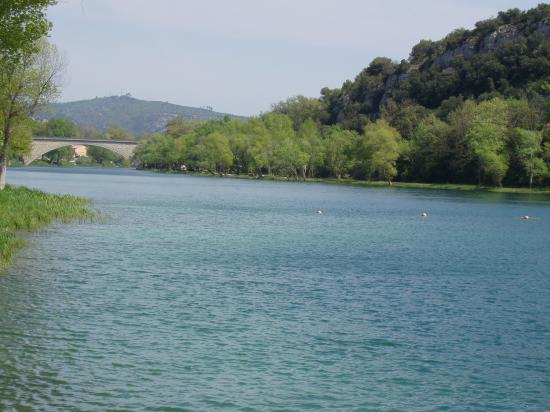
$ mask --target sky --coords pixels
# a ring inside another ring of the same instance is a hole
[[[255,115],[269,110],[272,104],[292,96],[301,95],[317,98],[323,87],[338,88],[347,79],[352,79],[377,56],[386,56],[398,61],[407,58],[412,46],[422,39],[438,40],[457,27],[472,28],[476,21],[494,17],[498,11],[516,7],[526,9],[536,6],[540,0],[222,0],[60,0],[58,4],[50,8],[48,15],[53,24],[50,40],[57,46],[65,58],[67,66],[61,101],[71,101],[130,93],[133,97],[199,107],[212,106],[216,111],[244,115]]]

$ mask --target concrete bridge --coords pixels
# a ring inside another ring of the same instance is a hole
[[[23,162],[26,166],[33,161],[41,158],[45,154],[53,150],[66,146],[79,145],[96,146],[108,149],[120,155],[127,160],[131,158],[138,143],[134,141],[104,140],[70,138],[48,137],[33,137],[32,142],[32,148],[30,153],[24,156]]]

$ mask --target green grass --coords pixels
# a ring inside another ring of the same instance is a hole
[[[55,195],[28,188],[7,186],[0,194],[0,269],[5,268],[13,258],[16,251],[23,246],[24,242],[19,235],[23,232],[29,232],[38,230],[54,222],[67,223],[73,221],[87,221],[96,219],[99,215],[88,207],[91,202],[86,199],[68,195]]]

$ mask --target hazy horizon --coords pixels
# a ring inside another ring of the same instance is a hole
[[[493,17],[500,11],[515,7],[526,9],[540,4],[540,0],[420,1],[413,5],[403,0],[362,2],[358,0],[344,0],[337,5],[327,0],[306,0],[296,4],[288,0],[263,4],[249,0],[237,0],[230,4],[212,0],[199,2],[162,0],[152,3],[142,0],[95,1],[77,0],[62,0],[47,13],[54,25],[50,38],[67,57],[67,79],[60,102],[74,101],[129,93],[137,99],[164,101],[185,106],[203,107],[210,106],[216,111],[248,116],[268,110],[271,104],[295,95],[318,96],[322,87],[339,87],[347,79],[353,79],[375,56],[386,56],[398,61],[407,58],[411,47],[422,39],[438,40],[457,27],[472,28],[477,21]]]

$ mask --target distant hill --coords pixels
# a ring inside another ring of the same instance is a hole
[[[216,112],[208,109],[182,106],[165,102],[140,100],[127,95],[96,98],[72,102],[50,104],[49,109],[38,115],[38,119],[48,119],[54,117],[70,118],[80,126],[87,127],[95,127],[103,131],[112,126],[118,126],[126,129],[137,135],[141,135],[164,130],[167,121],[178,115],[188,119],[201,120],[205,121],[210,120],[222,119],[226,116],[245,119],[245,117]]]

